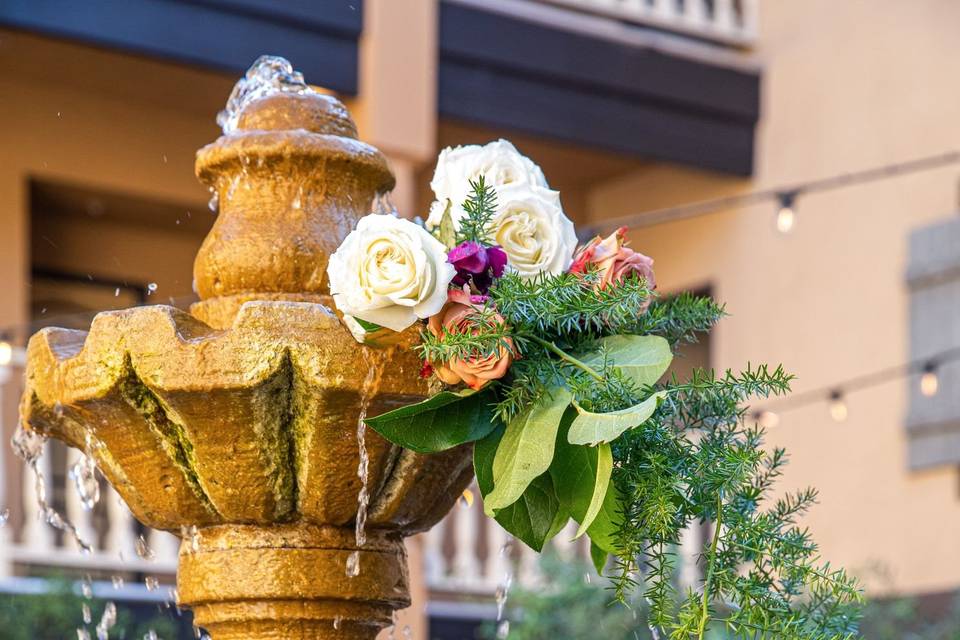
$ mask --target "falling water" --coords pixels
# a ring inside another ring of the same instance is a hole
[[[374,363],[369,363],[370,355],[365,355],[369,366],[367,374],[360,388],[360,409],[358,417],[356,434],[359,453],[359,461],[357,474],[362,484],[358,495],[358,508],[355,526],[355,538],[357,549],[348,556],[346,563],[346,575],[351,578],[358,576],[360,569],[360,548],[366,544],[366,525],[369,500],[368,477],[369,457],[366,445],[366,425],[365,420],[370,402],[378,390],[385,364],[389,357],[390,352],[386,352],[375,359]]]
[[[210,186],[209,189],[211,196],[208,202],[208,207],[212,213],[217,213],[219,205],[219,194],[215,186]]]
[[[226,135],[236,131],[242,112],[248,105],[261,98],[280,93],[292,93],[302,95],[315,93],[305,82],[301,73],[294,70],[290,62],[281,57],[265,55],[257,59],[242,78],[235,85],[228,99],[225,109],[219,113],[216,120]]]
[[[92,621],[92,613],[90,607],[88,603],[84,602],[82,605],[82,619],[85,624],[90,624]]]
[[[78,640],[92,640],[88,630],[84,628],[77,628],[77,636]]]
[[[29,466],[34,477],[36,499],[40,516],[50,525],[70,536],[75,542],[82,553],[88,554],[93,551],[92,546],[83,540],[76,527],[65,519],[52,507],[48,503],[46,497],[46,486],[44,474],[40,462],[46,438],[35,431],[25,429],[23,425],[19,425],[11,441],[15,454]]]
[[[499,551],[500,557],[506,559],[506,564],[507,568],[501,582],[497,587],[495,597],[497,609],[497,617],[496,640],[503,640],[508,637],[510,624],[509,621],[504,619],[505,609],[507,600],[513,581],[513,570],[510,557],[513,546],[513,542],[512,538],[508,538],[501,547]]]
[[[148,591],[156,591],[159,587],[159,580],[154,576],[146,576],[144,580],[145,585]]]
[[[159,640],[158,636],[155,630],[151,629],[143,636],[143,640]]]
[[[381,214],[398,215],[398,211],[391,199],[390,192],[379,192],[374,196],[373,209],[373,213]]]
[[[106,605],[100,621],[95,628],[97,640],[108,640],[110,631],[117,621],[117,610],[114,602],[108,601]]]
[[[100,486],[96,476],[96,464],[92,455],[91,438],[89,432],[86,437],[86,446],[84,454],[70,469],[68,474],[74,485],[83,507],[87,511],[92,511],[100,498]]]
[[[153,561],[156,556],[154,551],[149,546],[143,535],[140,535],[135,543],[135,550],[138,557],[147,561]]]

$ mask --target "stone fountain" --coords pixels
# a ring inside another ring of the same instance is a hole
[[[47,328],[30,339],[22,415],[24,431],[59,439],[86,452],[143,524],[181,536],[177,582],[180,604],[194,609],[195,621],[217,640],[372,639],[410,599],[403,537],[429,529],[453,506],[472,477],[469,447],[430,456],[401,450],[363,428],[363,418],[418,400],[429,392],[411,348],[415,330],[380,348],[359,345],[333,312],[325,275],[328,258],[355,224],[395,183],[382,153],[357,139],[357,129],[342,103],[296,82],[271,90],[246,92],[223,136],[197,153],[196,175],[218,195],[220,212],[194,263],[195,288],[200,300],[187,312],[160,304],[98,314],[88,332]],[[367,474],[358,474],[362,456],[368,456]]]

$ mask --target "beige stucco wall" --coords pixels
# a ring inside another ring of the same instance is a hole
[[[740,367],[749,362],[781,362],[798,376],[794,391],[817,388],[908,360],[907,294],[904,283],[907,233],[915,227],[952,214],[957,210],[958,166],[800,198],[796,230],[786,237],[774,231],[772,203],[642,230],[634,234],[636,246],[656,258],[658,279],[665,291],[710,283],[732,314],[717,330],[712,353],[716,367]],[[597,186],[590,199],[593,216],[623,214],[740,191],[769,188],[960,148],[960,93],[956,27],[960,22],[960,4],[946,0],[913,1],[763,2],[758,57],[763,69],[762,118],[756,150],[756,178],[747,183],[663,168]],[[956,468],[917,473],[907,470],[904,430],[906,382],[897,381],[849,396],[849,419],[839,424],[830,420],[825,403],[784,413],[769,441],[788,448],[793,457],[782,486],[798,488],[811,484],[821,487],[821,502],[808,519],[827,557],[863,574],[874,588],[930,592],[960,585],[960,501]]]

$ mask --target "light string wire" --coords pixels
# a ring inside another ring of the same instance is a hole
[[[777,415],[807,406],[844,399],[846,395],[882,385],[895,380],[921,374],[936,374],[943,365],[960,360],[960,347],[953,347],[923,358],[919,358],[905,363],[852,377],[848,379],[760,404],[752,408],[749,416],[755,420],[760,420],[764,414],[773,414]]]
[[[584,225],[583,238],[605,233],[622,226],[634,229],[653,226],[702,216],[728,209],[753,205],[765,202],[795,202],[799,195],[829,191],[847,187],[940,168],[960,163],[960,151],[955,150],[934,155],[917,158],[906,161],[839,174],[802,183],[798,183],[745,193],[629,214]]]

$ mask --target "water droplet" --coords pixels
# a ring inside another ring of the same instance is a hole
[[[167,155],[166,154],[162,154],[162,161],[163,163],[167,163],[168,161]]]
[[[290,62],[281,57],[264,55],[258,58],[234,87],[228,99],[225,109],[218,114],[216,121],[221,127],[224,134],[231,134],[236,130],[243,110],[256,100],[279,93],[292,93],[302,95],[315,93],[305,82],[301,73],[294,70]]]
[[[146,576],[144,580],[145,585],[149,592],[156,591],[159,587],[159,583],[158,579],[154,576]]]
[[[158,636],[155,630],[151,629],[143,636],[143,640],[159,640]]]
[[[84,624],[90,624],[92,621],[92,614],[88,603],[84,602],[82,605],[82,617]]]
[[[90,575],[86,574],[81,582],[81,593],[85,599],[92,599],[93,595],[92,580]]]
[[[143,535],[140,535],[136,541],[135,545],[135,549],[137,556],[144,560],[152,561],[156,558],[155,553],[149,546]]]
[[[474,500],[474,496],[473,492],[469,489],[465,489],[462,494],[459,501],[461,506],[468,509],[473,506]]]
[[[110,631],[116,623],[117,619],[117,610],[114,602],[108,601],[106,605],[100,621],[96,627],[97,640],[108,640]]]
[[[504,620],[499,623],[497,627],[496,638],[498,640],[503,640],[508,637],[510,628],[510,624],[508,620]]]
[[[412,638],[412,630],[409,625],[405,625],[402,631],[402,635],[404,640],[411,640]]]
[[[70,469],[68,474],[73,483],[84,510],[91,511],[100,499],[100,486],[96,476],[96,463],[89,454],[84,454]]]
[[[118,286],[115,290],[114,296],[117,297],[119,297],[120,293],[120,289]]]
[[[78,640],[91,640],[91,637],[87,629],[83,628],[77,628],[76,631]]]
[[[301,209],[302,203],[302,187],[299,187],[297,192],[292,202],[293,209],[297,210]]]
[[[0,528],[2,528],[8,523],[10,514],[10,508],[3,508],[0,512]]]
[[[111,578],[113,588],[116,590],[122,589],[125,583],[124,578],[118,575],[113,575]]]
[[[181,538],[188,543],[186,548],[191,553],[195,553],[199,551],[200,535],[199,531],[196,525],[190,525],[181,527]]]
[[[219,204],[219,196],[218,192],[215,187],[211,186],[209,189],[211,196],[208,202],[208,207],[212,213],[217,213]]]
[[[156,292],[158,287],[157,283],[153,282],[147,284],[147,295],[151,295]]]
[[[358,576],[360,571],[359,550],[355,550],[347,556],[346,565],[346,576],[352,578]]]
[[[333,623],[333,627],[335,630],[339,630],[341,626],[342,621],[342,617],[338,615],[334,619]]]

